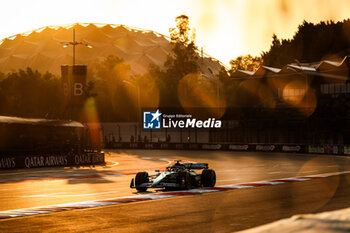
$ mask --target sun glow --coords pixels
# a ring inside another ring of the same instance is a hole
[[[37,28],[52,25],[82,22],[120,24],[129,25],[155,31],[165,35],[169,35],[169,28],[175,25],[174,18],[179,15],[184,14],[189,15],[191,26],[196,29],[198,46],[203,47],[205,52],[218,59],[227,65],[231,59],[243,54],[259,55],[264,50],[268,50],[271,42],[272,33],[276,33],[279,38],[288,38],[292,37],[299,24],[304,20],[310,21],[315,23],[321,20],[341,20],[350,17],[350,2],[345,0],[333,1],[323,1],[311,0],[306,2],[302,0],[289,0],[281,1],[269,0],[265,1],[243,0],[183,0],[175,1],[153,0],[148,1],[136,0],[102,0],[98,1],[86,0],[67,1],[69,0],[51,1],[40,0],[34,1],[14,0],[3,3],[0,18],[0,39]]]

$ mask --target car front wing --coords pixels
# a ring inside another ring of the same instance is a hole
[[[130,187],[131,188],[136,188],[140,187],[140,188],[144,187],[151,188],[176,188],[180,187],[180,184],[176,183],[173,183],[161,182],[155,185],[154,186],[152,182],[143,183],[137,186],[135,185],[134,178],[131,180]]]

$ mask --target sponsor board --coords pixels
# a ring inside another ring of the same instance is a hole
[[[130,148],[139,148],[139,147],[138,143],[131,143],[129,144]]]
[[[1,157],[0,160],[0,169],[5,168],[14,168],[16,167],[15,158],[16,157]]]
[[[344,154],[346,155],[350,155],[350,146],[344,146],[343,151]]]
[[[289,152],[300,152],[301,150],[301,146],[291,146],[286,145],[282,146],[282,151]]]
[[[275,146],[273,145],[256,145],[256,151],[273,151],[275,150]]]
[[[197,144],[190,144],[189,147],[189,149],[200,149],[199,145]]]
[[[340,150],[338,146],[337,145],[333,145],[332,147],[331,145],[331,150],[332,154],[339,154]]]
[[[228,147],[229,150],[234,150],[247,151],[249,147],[248,145],[229,145],[229,149]]]
[[[90,153],[77,154],[74,156],[75,160],[75,164],[77,165],[94,164],[100,163],[104,163],[104,155],[103,153],[89,152]]]
[[[194,143],[190,142],[178,143],[165,143],[161,142],[157,143],[152,143],[134,142],[132,143],[124,142],[122,143],[116,143],[110,148],[119,148],[142,149],[168,149],[183,150],[187,149],[192,150],[197,150],[201,149],[208,150],[220,150],[243,151],[261,151],[288,152],[318,154],[331,154],[338,155],[342,154],[346,155],[350,155],[350,146],[331,145],[327,146],[317,145],[273,145],[241,144],[230,144],[222,143],[224,144],[212,143],[214,144],[206,143]],[[10,166],[11,162],[10,158],[4,159],[2,161],[0,158],[0,168],[6,166]]]
[[[161,143],[160,146],[161,149],[165,149],[169,148],[169,144],[167,143]]]
[[[71,152],[69,153],[52,154],[34,155],[27,155],[5,156],[0,156],[0,169],[30,168],[45,167],[65,166],[86,165],[101,164],[105,162],[104,157],[104,152],[85,152],[80,154]]]
[[[308,153],[324,154],[325,152],[325,150],[323,146],[315,146],[309,145],[308,148]]]
[[[154,147],[152,143],[145,143],[144,146],[146,149],[153,149]]]
[[[222,145],[220,144],[203,144],[202,147],[202,149],[216,150],[220,150]]]
[[[175,147],[177,149],[184,149],[184,144],[176,144]]]
[[[64,166],[68,165],[68,160],[67,155],[60,155],[58,156],[51,155],[47,156],[26,156],[24,160],[24,163],[26,168],[39,167],[45,167],[60,166]]]

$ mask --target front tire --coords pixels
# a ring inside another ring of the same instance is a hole
[[[190,174],[188,172],[184,171],[182,172],[180,172],[178,178],[178,182],[180,185],[180,189],[190,189],[191,187],[191,181]]]
[[[210,169],[207,169],[203,170],[203,171],[201,175],[201,182],[204,188],[205,187],[214,187],[216,183],[216,174],[214,170]]]
[[[135,180],[135,184],[137,191],[141,192],[145,192],[147,189],[147,187],[137,187],[137,186],[142,184],[144,183],[148,183],[149,181],[148,173],[146,172],[138,172],[136,175]]]

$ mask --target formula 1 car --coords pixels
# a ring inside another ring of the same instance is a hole
[[[157,174],[153,175],[150,175],[146,172],[137,172],[136,177],[131,180],[130,188],[136,188],[140,192],[145,192],[149,188],[181,189],[189,189],[199,187],[213,187],[216,182],[216,174],[214,170],[208,168],[208,163],[180,163],[181,160],[174,160],[177,162],[175,164],[166,168],[166,171],[162,172],[156,169]],[[202,173],[198,174],[194,171],[192,171],[196,169],[203,169]]]

